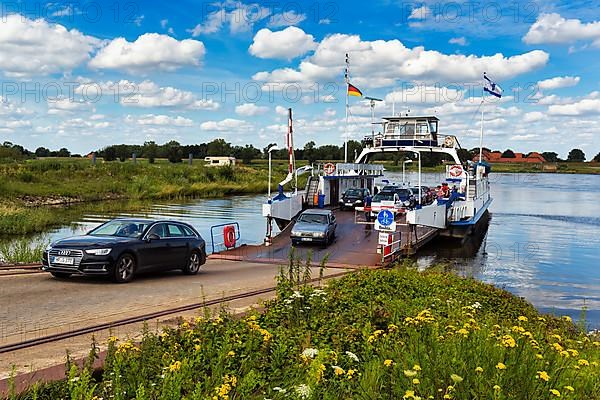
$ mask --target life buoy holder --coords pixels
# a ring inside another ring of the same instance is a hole
[[[324,172],[328,175],[332,175],[335,171],[335,165],[332,163],[326,163],[323,168],[324,168]]]
[[[235,227],[232,225],[228,225],[223,228],[224,242],[225,247],[230,248],[234,248],[236,244],[236,236]]]
[[[453,165],[449,168],[449,172],[450,176],[455,178],[460,176],[463,174],[463,170],[461,166],[459,165]]]

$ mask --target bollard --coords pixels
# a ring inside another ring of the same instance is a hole
[[[188,158],[188,164],[191,165],[192,165],[193,161],[193,154],[191,153],[189,153]]]
[[[136,153],[133,153],[132,156],[133,164],[136,164],[137,160],[136,159]]]

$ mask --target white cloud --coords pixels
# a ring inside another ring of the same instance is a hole
[[[349,53],[352,65],[352,79],[355,84],[369,88],[391,86],[399,80],[418,80],[428,82],[465,82],[480,81],[484,70],[498,81],[513,77],[545,66],[549,58],[548,53],[538,50],[531,51],[527,53],[506,57],[500,53],[490,56],[484,56],[453,54],[449,55],[433,50],[426,50],[422,47],[407,48],[398,39],[390,40],[362,41],[358,35],[334,34],[325,38],[318,45],[313,55],[302,60],[299,65],[298,69],[288,68],[277,69],[270,72],[265,71],[254,74],[253,79],[269,83],[309,83],[317,81],[338,80],[344,68],[343,53]]]
[[[87,82],[83,83],[74,90],[76,94],[87,93],[88,98],[94,98],[98,94],[110,97],[117,95],[120,103],[124,106],[145,108],[158,107],[168,107],[185,109],[204,110],[215,110],[220,108],[220,104],[210,99],[198,99],[196,95],[191,92],[171,87],[161,87],[148,79],[138,83],[126,80],[122,80],[118,82],[109,81],[97,83],[91,82]]]
[[[204,22],[196,25],[193,29],[188,30],[194,38],[203,34],[211,34],[220,31],[225,25],[229,25],[230,33],[234,34],[248,32],[250,31],[255,23],[266,18],[270,15],[270,10],[257,4],[244,4],[236,2],[226,2],[213,4],[221,8],[217,10],[210,12]]]
[[[555,43],[570,43],[582,40],[592,40],[596,46],[600,46],[600,21],[596,21],[588,23],[583,23],[578,19],[566,19],[559,14],[555,13],[541,14],[523,38],[523,41],[528,44]]]
[[[559,88],[575,86],[580,82],[580,77],[576,76],[575,77],[571,76],[566,76],[562,77],[558,76],[560,77],[556,77],[549,79],[543,80],[538,82],[537,85],[539,89],[546,90],[558,89]]]
[[[208,121],[201,123],[200,128],[205,131],[233,132],[237,132],[250,129],[252,126],[243,120],[227,118],[221,121]]]
[[[331,19],[325,18],[323,19],[321,19],[317,22],[321,25],[328,25],[332,23]]]
[[[416,8],[412,9],[412,11],[408,18],[409,20],[412,19],[416,19],[421,20],[426,19],[430,14],[431,16],[431,10],[428,6],[424,5],[423,6]]]
[[[587,98],[575,102],[570,104],[552,105],[548,106],[548,114],[558,116],[575,116],[595,114],[600,114],[600,99],[596,98]]]
[[[530,123],[539,121],[543,120],[547,117],[544,113],[537,111],[532,111],[534,112],[529,112],[524,115],[523,117],[523,121],[527,123]]]
[[[125,119],[126,123],[135,123],[139,125],[169,126],[186,127],[193,126],[193,121],[190,119],[182,117],[183,116],[172,117],[165,115],[146,114],[138,117],[127,115]]]
[[[68,72],[90,58],[90,53],[101,43],[98,39],[83,34],[75,29],[70,30],[59,24],[51,24],[42,19],[33,20],[17,14],[4,16],[0,24],[0,68],[6,76],[19,78],[35,76],[43,76],[51,74]]]
[[[264,114],[268,112],[269,108],[265,106],[258,106],[253,103],[244,103],[246,104],[239,105],[235,107],[235,112],[239,115],[248,117],[249,116],[254,116]]]
[[[456,44],[461,46],[465,46],[468,44],[466,39],[464,36],[462,37],[451,38],[448,43],[451,44]]]
[[[205,54],[205,48],[202,42],[191,39],[187,39],[179,41],[169,36],[155,33],[146,33],[132,43],[121,37],[114,39],[101,49],[89,63],[90,67],[98,69],[108,69],[125,70],[132,73],[148,70],[157,70],[173,71],[184,66],[199,66]]]
[[[277,105],[275,109],[276,113],[281,116],[287,116],[288,114],[288,109],[282,106]]]
[[[307,34],[301,29],[296,27],[291,26],[281,31],[272,31],[266,28],[262,29],[254,36],[254,40],[249,49],[250,54],[260,58],[292,59],[305,54],[309,51],[315,49],[317,45],[314,41],[314,36]]]
[[[90,111],[95,111],[94,104],[83,100],[77,100],[70,98],[56,98],[47,100],[48,110],[48,114],[67,114],[75,112]]]
[[[292,11],[287,11],[282,13],[274,14],[269,20],[268,26],[271,27],[276,28],[280,27],[293,26],[298,24],[306,19],[306,14],[299,14],[294,10],[290,10]]]

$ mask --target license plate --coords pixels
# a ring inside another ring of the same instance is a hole
[[[74,258],[70,257],[62,257],[58,256],[60,257],[51,257],[50,263],[54,264],[73,265],[74,265]]]
[[[345,203],[345,206],[353,206],[353,203]]]
[[[312,238],[305,237],[300,240],[304,241],[312,241]]]

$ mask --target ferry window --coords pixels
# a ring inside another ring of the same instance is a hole
[[[437,121],[430,121],[430,131],[432,134],[436,134],[437,132],[437,128],[438,126]]]
[[[219,162],[219,160],[212,160],[212,164],[218,164]]]
[[[398,125],[398,124],[394,122],[391,122],[387,124],[386,129],[386,134],[394,134],[397,129]]]
[[[416,133],[422,135],[428,134],[428,127],[427,122],[423,121],[419,121],[416,125]]]

